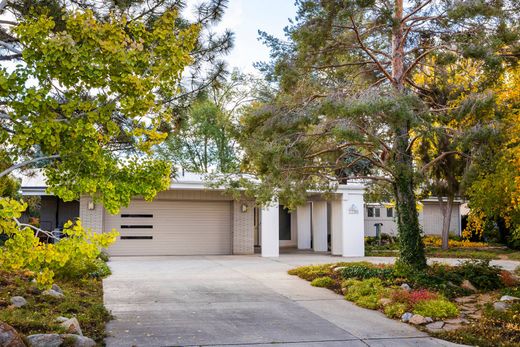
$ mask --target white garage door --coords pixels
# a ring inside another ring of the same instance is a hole
[[[118,215],[105,215],[105,230],[115,229],[120,232],[120,236],[115,244],[109,248],[109,254],[114,255],[192,255],[231,254],[232,241],[231,236],[231,202],[213,201],[159,201],[149,202],[138,200],[133,200],[128,208],[123,208]]]

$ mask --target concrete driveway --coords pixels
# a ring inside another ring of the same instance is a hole
[[[357,307],[327,289],[311,287],[308,282],[287,274],[287,270],[298,265],[339,261],[343,259],[326,255],[288,254],[276,259],[267,259],[256,256],[151,257],[112,258],[109,264],[114,274],[104,281],[105,304],[116,318],[106,326],[109,336],[106,340],[107,346],[260,346],[276,343],[280,346],[330,347],[347,346],[449,346],[454,344],[431,338],[407,324],[392,320],[377,312]]]

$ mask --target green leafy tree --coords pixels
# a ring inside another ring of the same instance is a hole
[[[241,143],[245,151],[247,168],[261,179],[266,198],[278,193],[280,199],[300,203],[307,189],[331,191],[338,182],[353,179],[372,179],[390,183],[396,203],[400,248],[400,261],[419,268],[426,266],[416,205],[419,178],[422,174],[413,152],[414,142],[430,135],[430,125],[435,123],[439,106],[425,98],[431,92],[414,82],[414,74],[433,57],[454,62],[460,57],[483,61],[482,69],[498,77],[503,73],[503,64],[518,59],[518,10],[516,2],[479,1],[475,2],[429,1],[375,1],[297,0],[297,18],[287,30],[287,43],[263,33],[262,38],[271,46],[273,62],[258,66],[281,88],[279,93],[268,105],[257,105],[243,119],[243,134]],[[487,100],[469,92],[459,106],[460,112],[469,112]],[[368,176],[352,170],[351,174],[338,176],[338,169],[346,172],[362,160],[368,160],[372,167]],[[449,151],[440,153],[427,164],[431,166],[456,153]],[[474,104],[473,108],[463,105]]]
[[[143,5],[142,1],[107,3],[100,7],[85,3],[79,6],[65,2],[28,2],[34,5],[30,11],[18,1],[3,3],[19,19],[4,31],[6,39],[0,46],[4,49],[3,60],[17,61],[16,68],[9,64],[0,69],[0,142],[6,145],[4,154],[14,165],[0,172],[0,177],[4,177],[14,170],[43,162],[49,190],[66,200],[76,199],[80,194],[90,194],[112,212],[127,204],[133,196],[141,195],[150,200],[159,191],[168,188],[171,171],[171,164],[154,158],[152,148],[166,138],[175,120],[180,98],[188,98],[193,92],[194,81],[182,83],[182,74],[187,70],[196,69],[227,50],[231,36],[227,35],[217,42],[203,38],[204,30],[220,17],[226,2],[220,1],[201,4],[196,22],[189,22],[178,15],[183,5],[176,1],[159,1]],[[204,83],[199,81],[196,88]]]
[[[269,93],[269,89],[263,81],[251,75],[245,74],[235,70],[228,79],[214,84],[205,90],[178,119],[177,126],[162,145],[157,148],[158,156],[188,171],[200,173],[232,173],[239,171],[240,155],[240,149],[237,142],[237,129],[239,116],[245,107],[265,97]]]

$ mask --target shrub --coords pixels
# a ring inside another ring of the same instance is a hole
[[[482,242],[473,242],[466,239],[462,240],[451,239],[448,241],[449,247],[456,248],[458,247],[463,248],[478,248],[487,247],[489,244]],[[426,247],[441,247],[442,243],[441,237],[432,235],[423,237],[423,241]]]
[[[381,280],[377,278],[373,278],[369,279],[363,280],[362,281],[354,279],[349,279],[343,282],[343,285],[346,289],[345,298],[350,301],[354,302],[360,306],[372,309],[376,309],[378,306],[378,301],[384,291],[383,285]]]
[[[417,302],[413,309],[413,313],[421,315],[426,317],[430,317],[434,319],[438,319],[456,317],[459,313],[458,309],[456,305],[444,299],[434,299],[430,300],[421,301]]]
[[[310,284],[313,286],[318,287],[324,287],[329,288],[334,286],[335,282],[333,279],[327,276],[323,277],[319,277],[312,280]]]
[[[319,277],[323,277],[331,274],[331,270],[330,268],[331,264],[326,264],[322,265],[316,265],[304,266],[289,270],[288,273],[291,275],[295,275],[299,277],[308,281],[311,281]]]
[[[415,306],[418,302],[422,301],[438,299],[439,295],[438,294],[425,289],[414,290],[410,292],[402,289],[397,289],[392,291],[390,297],[392,301],[396,303],[400,303],[404,304],[407,308],[411,308]]]
[[[385,279],[393,277],[393,272],[392,268],[386,266],[376,265],[368,263],[354,263],[341,269],[340,273],[343,278],[355,278],[359,279],[376,278]]]
[[[108,233],[95,233],[84,229],[78,219],[76,223],[68,222],[64,225],[63,234],[67,236],[54,244],[43,243],[35,234],[32,228],[18,225],[17,220],[28,205],[14,200],[2,198],[0,202],[0,234],[4,234],[9,237],[0,251],[0,269],[8,271],[28,270],[34,272],[39,287],[49,287],[53,282],[54,277],[72,278],[76,276],[80,277],[86,275],[90,270],[99,266],[95,262],[102,249],[107,247],[115,241],[118,232],[113,231]]]
[[[406,311],[407,309],[407,305],[399,302],[397,302],[388,305],[384,307],[384,313],[389,317],[394,318],[398,318],[402,316]]]
[[[498,266],[489,266],[489,260],[473,260],[471,261],[467,261],[458,266],[453,268],[454,272],[458,273],[461,277],[470,281],[477,289],[484,290],[494,290],[503,287],[500,276],[501,269]]]

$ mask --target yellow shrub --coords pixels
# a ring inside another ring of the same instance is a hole
[[[64,226],[63,234],[67,236],[55,244],[44,243],[35,235],[34,230],[27,226],[21,225],[17,221],[27,206],[15,200],[1,198],[0,203],[0,234],[6,234],[8,238],[0,249],[0,269],[8,271],[24,270],[34,272],[39,287],[49,287],[53,282],[54,276],[60,272],[74,272],[74,265],[94,260],[99,256],[102,248],[106,248],[113,243],[118,235],[116,231],[105,233],[96,233],[84,229],[79,219],[74,223],[69,221]]]
[[[483,242],[473,242],[466,240],[460,240],[462,241],[454,240],[449,240],[449,247],[460,248],[476,248],[485,247],[488,245]],[[424,237],[423,240],[425,246],[434,247],[441,247],[442,243],[441,237],[437,236],[430,235]]]

